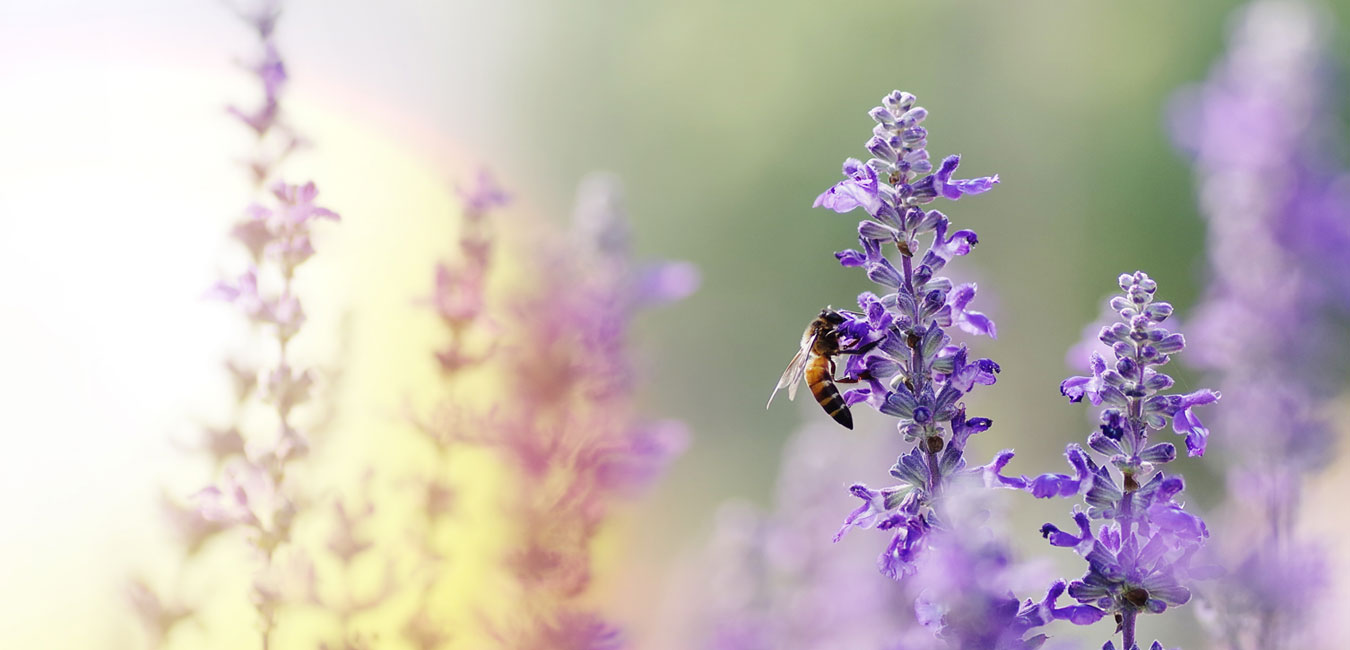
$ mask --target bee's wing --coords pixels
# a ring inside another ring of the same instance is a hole
[[[766,405],[767,410],[778,391],[786,387],[788,391],[788,399],[793,401],[798,386],[803,379],[810,352],[813,347],[816,336],[813,334],[808,338],[790,362],[780,378]]]

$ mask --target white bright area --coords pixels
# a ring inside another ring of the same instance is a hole
[[[250,149],[252,135],[223,112],[227,103],[252,104],[259,90],[234,62],[252,55],[257,42],[223,4],[204,0],[83,1],[0,3],[0,441],[0,648],[137,648],[129,607],[121,596],[124,580],[165,550],[156,500],[162,484],[184,490],[207,471],[199,457],[180,449],[226,410],[229,389],[220,364],[228,351],[241,348],[246,332],[229,308],[202,298],[235,254],[225,232],[252,197],[239,161]],[[511,9],[445,2],[377,3],[343,0],[288,3],[277,33],[293,79],[286,100],[296,127],[317,144],[286,167],[287,178],[317,180],[321,202],[343,213],[345,221],[319,234],[312,281],[312,322],[335,322],[343,309],[384,307],[394,321],[410,312],[404,286],[382,293],[378,282],[429,283],[428,262],[450,246],[423,234],[452,210],[451,181],[471,175],[477,163],[493,164],[491,143],[504,130],[490,118],[498,112],[494,81],[509,61]]]

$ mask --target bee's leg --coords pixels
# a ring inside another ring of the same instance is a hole
[[[878,346],[884,339],[876,339],[878,340],[847,350],[842,351],[847,354],[863,354]]]
[[[851,379],[847,378],[837,378],[837,369],[834,358],[829,359],[830,376],[836,383],[849,384],[859,383],[862,379],[856,378]]]

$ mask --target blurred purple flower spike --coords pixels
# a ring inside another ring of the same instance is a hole
[[[593,539],[618,502],[632,498],[661,475],[688,444],[688,431],[678,422],[640,420],[633,409],[634,374],[628,357],[627,328],[641,307],[686,296],[697,284],[697,272],[686,264],[639,266],[633,263],[617,180],[607,176],[588,177],[581,185],[571,231],[564,236],[540,226],[509,250],[529,273],[530,281],[503,292],[501,300],[487,301],[486,273],[495,245],[484,222],[491,210],[506,204],[509,195],[484,171],[473,188],[459,191],[464,205],[459,261],[438,266],[433,304],[452,338],[451,346],[435,353],[448,380],[482,363],[501,376],[509,403],[492,404],[487,414],[457,418],[446,427],[424,427],[442,453],[452,444],[470,445],[494,451],[507,466],[548,489],[503,492],[501,506],[520,529],[502,554],[516,594],[531,607],[512,610],[486,625],[504,648],[538,649],[615,650],[628,646],[618,628],[590,608],[585,598],[592,581]],[[493,328],[486,351],[480,351],[467,337]],[[466,399],[480,400],[481,385]],[[453,403],[446,407],[464,412],[465,404]]]
[[[1228,461],[1229,497],[1216,521],[1216,560],[1227,566],[1229,575],[1199,595],[1212,610],[1210,636],[1234,649],[1339,645],[1344,635],[1307,604],[1326,602],[1325,583],[1301,567],[1320,563],[1322,551],[1299,534],[1304,483],[1335,457],[1337,426],[1327,413],[1343,392],[1350,351],[1343,329],[1350,310],[1350,184],[1344,159],[1344,75],[1329,27],[1337,23],[1321,4],[1296,0],[1257,0],[1240,8],[1232,19],[1227,52],[1214,64],[1206,81],[1176,93],[1170,114],[1173,140],[1193,164],[1200,212],[1207,223],[1209,282],[1191,325],[1195,340],[1192,362],[1206,370],[1226,396],[1226,406],[1216,413],[1217,449]],[[1173,420],[1193,456],[1205,451],[1208,429],[1183,408]],[[1203,393],[1186,396],[1187,405],[1209,399]]]
[[[481,214],[496,208],[504,207],[509,204],[511,197],[500,186],[489,170],[482,168],[477,173],[474,184],[466,189],[457,187],[457,191],[467,213],[471,215]]]

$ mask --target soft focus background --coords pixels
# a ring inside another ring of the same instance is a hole
[[[314,295],[312,355],[341,359],[345,375],[339,424],[343,449],[384,449],[406,400],[432,393],[432,322],[414,302],[430,291],[432,264],[453,248],[453,182],[487,165],[517,197],[516,211],[566,217],[576,182],[592,169],[612,170],[625,181],[639,257],[690,260],[702,269],[704,286],[691,300],[644,315],[636,337],[649,413],[686,420],[694,443],[649,497],[625,511],[600,563],[602,592],[642,648],[687,648],[676,575],[711,534],[716,507],[730,498],[769,503],[784,441],[814,409],[762,405],[812,315],[824,305],[847,306],[864,286],[860,273],[838,267],[830,254],[854,242],[854,219],[809,208],[814,196],[837,180],[843,158],[861,155],[872,124],[865,112],[895,87],[912,91],[928,109],[933,154],[962,153],[965,175],[1001,174],[997,190],[945,210],[958,225],[979,231],[982,244],[953,271],[980,284],[982,308],[998,322],[1000,338],[976,347],[1003,364],[999,384],[972,397],[971,410],[995,419],[976,457],[1006,446],[1019,449],[1013,472],[1059,471],[1061,449],[1091,425],[1057,394],[1066,356],[1121,271],[1148,270],[1184,319],[1203,284],[1203,236],[1188,166],[1169,145],[1163,119],[1170,95],[1184,84],[1200,81],[1223,48],[1231,2],[1140,3],[814,2],[366,2],[297,0],[287,3],[278,35],[292,75],[288,105],[294,123],[317,145],[294,159],[286,176],[314,178],[344,222],[323,235],[305,290]],[[237,161],[250,143],[222,106],[251,98],[247,77],[233,64],[253,43],[224,6],[207,1],[65,2],[0,4],[0,406],[0,485],[5,513],[0,529],[0,647],[85,648],[136,647],[118,587],[135,567],[153,566],[161,552],[155,502],[161,485],[185,495],[202,474],[180,449],[224,407],[218,361],[239,337],[233,313],[201,299],[221,268],[228,224],[249,198]],[[1026,549],[1044,550],[1034,529],[1065,507],[1019,499],[1013,525]],[[1202,509],[1220,501],[1219,484],[1204,462],[1179,465]],[[1328,5],[1335,55],[1347,53],[1350,3]],[[838,445],[863,444],[879,434],[878,421],[863,417],[856,432],[839,432]],[[842,474],[833,481],[880,480],[893,458],[880,457],[871,475]],[[1068,571],[1079,572],[1072,553],[1049,551]],[[1172,645],[1199,643],[1182,629],[1168,637]],[[840,517],[854,505],[841,488]],[[1146,618],[1142,639],[1160,631]]]

